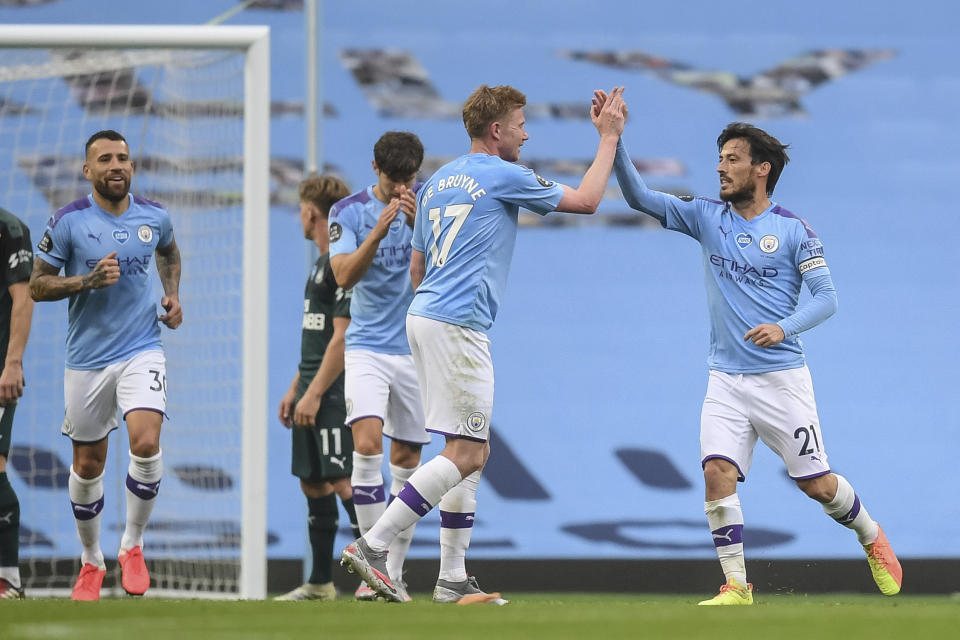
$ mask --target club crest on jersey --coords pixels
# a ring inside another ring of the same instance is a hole
[[[329,238],[331,242],[336,242],[341,238],[342,234],[342,228],[340,224],[336,222],[332,222],[329,227]]]
[[[758,245],[763,253],[773,253],[779,248],[779,239],[774,235],[765,235],[760,240]]]
[[[153,231],[150,226],[146,225],[141,225],[138,229],[137,233],[138,237],[143,243],[148,244],[152,241],[153,237]]]
[[[753,241],[753,239],[751,235],[747,233],[741,233],[736,236],[735,240],[738,246],[744,249],[748,247]]]
[[[473,412],[467,417],[466,424],[467,428],[472,432],[476,433],[481,431],[486,424],[486,416],[481,412]]]
[[[115,241],[122,245],[129,239],[130,235],[129,231],[125,229],[116,229],[112,231],[112,236]]]

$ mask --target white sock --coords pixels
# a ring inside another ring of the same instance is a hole
[[[393,581],[402,581],[402,568],[413,539],[416,522],[414,524],[398,533],[390,545],[386,563],[388,574]],[[420,466],[412,468],[405,468],[390,464],[391,477],[390,502],[394,500],[404,485]]]
[[[142,458],[130,453],[130,460],[126,482],[126,524],[120,545],[120,551],[126,551],[135,546],[143,546],[142,535],[154,507],[158,493],[160,481],[162,477],[162,450],[148,458]]]
[[[871,519],[867,511],[861,504],[849,482],[842,476],[835,474],[838,482],[838,486],[836,494],[832,501],[823,505],[824,511],[836,521],[846,527],[855,530],[861,545],[867,545],[873,543],[879,534],[879,529],[877,523]]]
[[[440,537],[441,551],[439,578],[455,582],[461,582],[467,579],[465,564],[465,554],[469,546],[473,528],[476,505],[476,493],[481,475],[481,471],[476,471],[464,478],[460,483],[445,494],[439,504],[441,523]]]
[[[101,514],[104,504],[103,481],[103,473],[94,479],[83,479],[76,473],[71,464],[68,485],[68,491],[72,505],[79,537],[83,548],[81,558],[82,564],[93,564],[101,570],[105,569],[104,557],[99,544],[99,539],[101,524]]]
[[[0,567],[0,578],[5,580],[15,588],[20,589],[21,587],[21,579],[18,565],[17,567]]]
[[[441,499],[445,493],[458,484],[462,479],[459,470],[453,462],[442,455],[438,455],[418,469],[404,486],[397,497],[371,529],[363,537],[372,549],[379,551],[386,550],[399,532],[411,526],[430,511]]]
[[[722,569],[727,580],[733,579],[743,586],[747,584],[742,536],[744,522],[738,494],[734,493],[721,499],[705,502],[704,508]]]
[[[366,533],[380,517],[383,513],[386,505],[383,479],[381,469],[384,454],[366,455],[353,452],[353,469],[351,477],[354,505],[361,534]]]

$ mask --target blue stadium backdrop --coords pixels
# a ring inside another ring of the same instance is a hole
[[[691,1],[680,10],[670,3],[553,1],[462,3],[431,1],[396,3],[359,0],[325,3],[321,50],[327,116],[323,128],[323,157],[356,190],[371,182],[372,143],[387,129],[414,130],[423,140],[431,167],[465,151],[469,143],[457,116],[460,102],[480,83],[515,85],[527,93],[529,139],[521,156],[544,176],[574,184],[595,150],[596,136],[584,114],[593,88],[625,84],[631,113],[624,138],[650,184],[672,192],[716,195],[716,135],[729,121],[752,120],[791,145],[791,158],[774,199],[808,220],[823,240],[841,304],[838,315],[804,337],[832,466],[850,479],[903,557],[960,557],[956,448],[960,415],[957,402],[958,228],[954,206],[960,143],[960,73],[954,61],[958,8],[952,2],[882,2],[872,10],[824,0],[793,4]],[[507,299],[492,335],[497,381],[493,452],[480,495],[473,557],[561,557],[710,558],[714,553],[703,513],[697,438],[708,335],[699,251],[693,240],[658,229],[628,210],[613,183],[597,219],[570,225],[558,213],[520,231]],[[300,557],[304,547],[304,500],[289,470],[289,439],[274,413],[297,362],[302,287],[307,255],[292,202],[271,209],[269,415],[269,556]],[[761,446],[742,494],[752,558],[858,557],[857,544],[793,486],[772,454]],[[38,3],[0,2],[0,23],[86,23],[91,15],[112,23],[202,23],[233,6],[233,0],[116,3],[103,0],[64,0]],[[272,26],[273,100],[302,101],[304,31],[298,2],[271,1],[268,9],[242,11],[228,23]],[[302,116],[274,118],[270,151],[275,163],[297,165],[304,153]],[[437,555],[438,521],[431,515],[418,528],[413,558]],[[51,447],[69,461],[69,445],[51,428],[49,443],[19,443]],[[79,551],[72,530],[52,542],[64,556]],[[189,382],[189,371],[170,372],[172,393]],[[39,305],[37,314],[64,311]]]

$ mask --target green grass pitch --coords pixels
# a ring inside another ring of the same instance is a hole
[[[531,639],[577,638],[603,640],[618,638],[820,640],[960,638],[960,600],[946,596],[862,596],[850,594],[761,596],[753,607],[697,608],[697,597],[669,595],[505,594],[511,601],[507,606],[481,605],[464,606],[432,604],[427,594],[414,594],[415,601],[407,604],[363,603],[346,599],[334,602],[283,602],[185,601],[154,599],[106,599],[96,603],[76,603],[66,600],[42,599],[0,602],[0,636],[3,640],[53,638],[76,640],[147,640],[151,638],[221,640],[308,638],[316,640],[375,638],[386,640],[441,638],[445,640],[518,638]]]

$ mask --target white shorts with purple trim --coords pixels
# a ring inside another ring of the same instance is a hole
[[[421,387],[427,430],[436,433],[483,442],[488,440],[494,399],[494,371],[489,349],[489,338],[480,331],[419,316],[407,315],[407,334]]]
[[[792,478],[798,480],[820,476],[830,472],[823,436],[821,432],[812,382],[808,368],[804,367],[757,374],[732,374],[711,370],[701,416],[700,442],[702,464],[712,458],[726,459],[738,468],[740,481],[744,480],[751,466],[754,448],[758,438],[780,456]]]
[[[428,444],[431,438],[424,429],[424,417],[416,370],[411,355],[384,354],[366,350],[356,349],[345,351],[345,383],[346,425],[351,424],[362,418],[374,417],[383,421],[383,434],[397,441],[413,444]]]
[[[65,416],[61,432],[76,442],[98,442],[118,427],[118,408],[124,417],[133,410],[150,410],[165,416],[166,390],[165,355],[159,349],[141,352],[126,360],[111,364],[102,369],[86,370],[65,369],[64,378]]]

